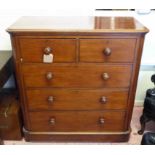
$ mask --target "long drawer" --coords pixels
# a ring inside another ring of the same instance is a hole
[[[46,111],[47,112],[33,112],[29,113],[31,126],[30,130],[32,131],[45,132],[69,132],[80,131],[78,132],[87,131],[122,131],[124,130],[125,112],[121,111],[120,112],[110,111],[65,111],[56,112],[54,111],[50,112]]]
[[[28,38],[20,38],[19,41],[21,56],[23,60],[23,62],[43,62],[43,55],[46,54],[50,53],[53,54],[53,62],[74,62],[76,58],[76,39],[46,39]]]
[[[135,48],[136,43],[136,39],[132,38],[132,39],[121,38],[117,38],[113,39],[105,38],[107,39],[80,39],[80,61],[85,62],[133,62],[134,58]]]
[[[72,64],[67,64],[47,65],[37,64],[39,65],[34,64],[30,64],[28,65],[23,65],[22,70],[23,70],[23,74],[24,82],[26,87],[70,87],[85,88],[96,87],[94,88],[101,87],[99,88],[108,87],[118,87],[116,88],[125,87],[129,87],[130,83],[130,79],[132,70],[132,66],[130,65],[120,65],[112,64],[114,65],[93,64],[78,64],[80,65]]]
[[[114,109],[126,109],[128,96],[128,90],[125,89],[121,90],[98,89],[28,89],[26,92],[28,106],[29,110],[93,110]]]

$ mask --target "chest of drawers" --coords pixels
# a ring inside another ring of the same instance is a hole
[[[138,75],[143,44],[145,35],[149,30],[131,17],[42,17],[24,17],[8,28],[8,31],[11,35],[12,44],[13,50],[14,62],[16,69],[16,76],[18,85],[20,92],[21,103],[24,119],[24,133],[26,141],[83,141],[98,142],[127,141],[130,134],[130,125]],[[52,62],[46,64],[43,60],[43,56],[53,56]]]

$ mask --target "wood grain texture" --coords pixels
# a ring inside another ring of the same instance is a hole
[[[22,67],[24,82],[26,87],[57,87],[62,88],[60,87],[83,88],[107,88],[112,87],[110,88],[117,87],[119,88],[124,87],[129,87],[130,83],[130,79],[131,75],[132,67],[131,65],[113,65],[93,64],[83,64],[79,65],[73,64],[59,65],[40,65],[42,64],[35,65],[31,64],[29,65],[23,65],[23,69]],[[102,78],[103,73],[107,73],[109,75],[109,79],[105,80]],[[52,73],[52,77],[49,81],[46,77],[47,73]]]
[[[26,91],[27,97],[27,101],[29,109],[33,111],[38,110],[95,110],[114,109],[126,109],[128,96],[128,91],[123,89],[117,89],[119,90],[113,89],[114,90],[108,89],[66,89],[62,88],[64,89],[29,89]],[[49,96],[53,96],[53,102],[49,102],[48,100]],[[102,96],[106,98],[106,103],[101,100]]]
[[[21,113],[18,101],[16,98],[16,93],[13,92],[9,93],[3,93],[3,95],[1,91],[0,98],[0,133],[3,140],[21,140],[22,138],[22,120]]]
[[[135,57],[133,74],[131,81],[132,85],[131,83],[129,96],[128,103],[128,109],[127,107],[128,111],[126,124],[126,128],[129,128],[132,116],[132,113],[134,105],[135,98],[137,85],[138,78],[140,66],[142,53],[143,49],[143,46],[145,37],[143,36],[144,37],[140,37],[138,40],[137,45],[136,49],[137,47],[136,57]]]
[[[25,137],[27,141],[83,141],[95,142],[112,141],[128,141],[129,135],[130,125],[136,89],[138,75],[143,44],[145,35],[149,30],[132,17],[66,17],[68,18],[60,17],[24,17],[7,29],[11,35],[13,46],[13,51],[17,80],[20,91],[21,105],[24,117]],[[42,64],[43,49],[48,46],[53,47],[55,58],[52,64]],[[106,104],[100,104],[101,97],[103,102],[107,101]],[[54,130],[58,134],[52,134]],[[85,132],[80,135],[76,133]],[[105,48],[107,56],[104,54]],[[64,132],[63,136],[60,132]],[[74,130],[75,134],[72,134]],[[93,134],[88,133],[93,132]]]
[[[21,66],[20,62],[21,64],[20,58],[21,58],[18,42],[18,38],[17,40],[16,36],[11,35],[11,40],[13,55],[13,63],[15,71],[17,86],[17,87],[19,94],[19,103],[22,110],[22,112],[24,123],[25,128],[28,128],[30,123],[29,122],[28,116],[27,114],[28,110],[27,109],[27,105],[25,101],[24,88],[23,84],[23,80],[20,75],[21,73]]]
[[[110,132],[106,134],[104,133],[106,132],[96,132],[93,134],[89,135],[87,131],[85,134],[70,134],[70,132],[66,132],[66,134],[51,134],[45,133],[47,134],[41,134],[34,132],[33,133],[31,132],[25,131],[25,137],[26,141],[38,141],[59,142],[124,142],[128,141],[130,136],[129,132],[123,132],[115,134],[115,133]]]
[[[80,39],[80,61],[85,62],[133,62],[134,58],[135,48],[136,43],[136,39],[119,38],[111,39],[107,38],[105,39]],[[106,48],[108,48],[111,50],[111,54],[109,55],[105,55],[105,52],[104,54]]]
[[[12,33],[21,32],[68,32],[75,32],[82,33],[86,32],[90,33],[99,32],[97,33],[106,32],[110,33],[108,32],[118,33],[116,32],[123,33],[128,33],[126,32],[133,33],[144,33],[148,32],[148,29],[132,17],[95,17],[91,16],[75,17],[47,17],[43,16],[45,17],[23,17],[19,19],[19,20],[9,27],[7,31]]]
[[[64,132],[75,131],[101,131],[124,131],[125,112],[102,111],[62,111],[58,112],[54,111],[50,112],[46,111],[47,112],[37,112],[29,113],[31,123],[31,127],[30,130],[35,131],[43,132],[50,131]],[[50,123],[50,119],[53,118],[55,119],[55,123],[53,124]],[[100,122],[100,118],[104,118],[104,122],[105,121],[102,125]]]
[[[39,39],[35,38],[31,39],[22,38],[18,40],[20,45],[21,56],[23,60],[23,62],[43,62],[43,55],[45,54],[44,50],[46,49],[44,48],[50,47],[51,49],[51,54],[53,54],[53,62],[75,62],[76,56],[76,40],[74,39]]]

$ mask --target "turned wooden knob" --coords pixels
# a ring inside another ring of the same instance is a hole
[[[52,51],[53,50],[49,47],[46,47],[44,50],[44,54],[48,54],[47,55],[51,53]]]
[[[49,103],[53,103],[54,100],[53,96],[49,96],[47,100]]]
[[[54,117],[53,117],[51,118],[50,118],[49,122],[51,125],[55,125],[56,121]]]
[[[52,79],[53,75],[52,77],[52,72],[48,72],[46,75],[46,79],[48,80]]]
[[[104,80],[108,80],[110,77],[108,73],[103,73],[102,76]]]
[[[100,117],[102,118],[99,118],[99,122],[100,124],[104,124],[105,122],[104,118]]]
[[[102,96],[100,100],[102,104],[103,102],[103,104],[107,103],[107,98],[104,96]]]
[[[104,55],[106,56],[110,56],[112,52],[113,51],[109,48],[105,48],[104,51]]]

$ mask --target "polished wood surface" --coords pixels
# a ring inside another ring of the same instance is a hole
[[[76,58],[76,39],[44,39],[30,38],[32,39],[21,38],[19,41],[22,58],[24,62],[43,62],[43,55],[46,54],[45,51],[46,47],[51,48],[51,52],[49,53],[53,54],[53,62],[74,62]]]
[[[122,38],[109,39],[108,37],[105,39],[80,39],[80,61],[83,62],[133,62],[134,58],[134,53],[136,41],[136,39]],[[110,53],[108,54],[106,54],[107,47],[110,51]]]
[[[43,132],[50,131],[64,132],[75,131],[88,131],[86,132],[93,131],[124,131],[124,124],[125,116],[125,112],[102,111],[68,111],[54,112],[56,111],[49,112],[45,111],[47,112],[37,112],[29,113],[30,116],[31,126],[30,130],[35,131]],[[50,122],[52,118],[53,120],[54,118],[54,122]],[[101,119],[104,119],[104,121],[102,124]]]
[[[99,142],[108,141],[125,141],[129,139],[130,124],[135,95],[140,63],[145,35],[149,30],[132,17],[23,17],[7,30],[11,34],[12,44],[14,49],[13,53],[16,70],[17,81],[20,90],[21,104],[24,116],[24,130],[26,141],[40,141],[44,140],[51,141],[94,141]],[[50,53],[54,54],[53,62],[47,64],[43,62],[43,58],[44,54],[48,55]]]
[[[123,109],[125,110],[127,106],[128,92],[127,90],[121,89],[118,90],[114,89],[113,90],[109,89],[66,89],[62,88],[64,89],[29,89],[26,91],[27,97],[27,101],[29,110],[33,111],[40,110],[94,110],[115,109]],[[53,97],[53,100],[49,100],[49,97]]]
[[[128,65],[116,65],[118,64],[113,65],[93,64],[82,64],[76,65],[72,64],[60,65],[62,64],[54,65],[43,65],[37,64],[39,65],[23,65],[22,72],[23,70],[23,76],[24,82],[26,87],[55,87],[59,88],[63,87],[86,88],[100,88],[109,87],[113,88],[114,87],[118,88],[123,87],[129,87],[132,68],[132,66]],[[104,79],[104,73],[108,74],[109,78],[110,79]],[[47,77],[48,73],[52,75],[51,79],[48,79]]]
[[[17,22],[10,26],[7,31],[10,32],[112,32],[114,33],[119,32],[123,33],[124,32],[130,32],[130,33],[134,32],[144,33],[148,32],[148,29],[132,17],[96,17],[90,16],[64,17],[47,17],[43,16],[45,17],[24,17],[20,18]]]
[[[82,143],[89,142],[97,142],[101,143],[106,142],[125,142],[129,140],[129,132],[125,134],[120,133],[118,134],[110,134],[112,133],[107,134],[103,133],[104,134],[95,133],[97,134],[89,135],[88,133],[82,134],[71,134],[67,132],[66,134],[59,134],[53,135],[46,133],[48,134],[39,134],[29,132],[25,132],[25,137],[26,141],[39,141],[46,142],[44,141],[53,142],[84,142]]]

